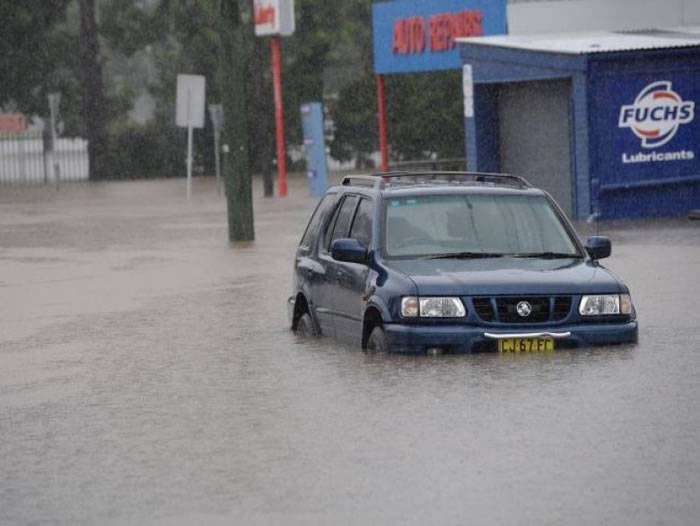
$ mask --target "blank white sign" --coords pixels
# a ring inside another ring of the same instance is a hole
[[[177,80],[176,125],[182,127],[204,128],[205,119],[205,77],[200,75],[191,75],[179,74]]]

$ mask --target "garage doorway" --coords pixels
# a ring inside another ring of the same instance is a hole
[[[498,88],[499,148],[500,171],[526,177],[532,184],[549,192],[571,218],[572,212],[572,190],[570,125],[570,104],[571,82],[567,80],[549,80],[501,84]]]

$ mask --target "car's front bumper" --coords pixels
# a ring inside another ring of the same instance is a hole
[[[421,353],[432,347],[440,348],[448,352],[459,352],[466,353],[482,350],[496,350],[498,346],[497,342],[500,337],[533,337],[542,333],[551,333],[555,339],[555,348],[567,348],[583,346],[629,343],[637,342],[638,326],[636,320],[622,323],[590,323],[570,325],[524,328],[510,325],[506,327],[492,327],[457,325],[433,325],[385,324],[384,327],[392,352],[414,352]]]

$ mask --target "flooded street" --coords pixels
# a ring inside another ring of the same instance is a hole
[[[123,182],[53,188],[0,187],[0,524],[687,524],[700,523],[700,223],[677,220],[600,224],[600,233],[612,237],[614,255],[604,263],[630,285],[640,321],[638,346],[585,349],[548,354],[423,357],[369,355],[326,339],[301,342],[289,331],[286,312],[294,250],[315,202],[300,179],[292,182],[289,199],[264,199],[256,186],[256,242],[231,248],[227,243],[225,203],[211,179],[195,179],[192,201],[186,202],[184,181]],[[586,236],[595,227],[581,224]]]

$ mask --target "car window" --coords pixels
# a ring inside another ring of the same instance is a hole
[[[313,241],[317,236],[319,226],[324,218],[327,216],[335,201],[336,194],[326,194],[317,205],[310,219],[306,229],[301,239],[300,246],[307,249],[311,248]]]
[[[372,227],[373,205],[372,201],[365,199],[361,199],[350,232],[350,237],[355,239],[362,243],[367,248],[370,246],[372,234]]]
[[[332,226],[332,234],[326,237],[325,249],[328,251],[331,243],[336,239],[347,238],[350,226],[358,199],[358,197],[353,195],[348,195],[343,201],[337,212],[334,220],[329,226],[329,232]]]
[[[547,200],[541,196],[505,195],[433,195],[390,199],[387,204],[385,245],[388,256],[425,256],[463,252],[481,252],[501,254],[521,254],[547,252],[565,253],[574,255],[578,253],[576,246]]]

